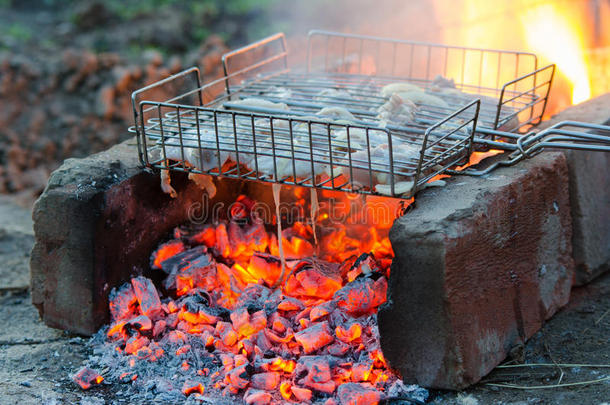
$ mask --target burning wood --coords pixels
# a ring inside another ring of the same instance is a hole
[[[168,395],[233,397],[240,396],[247,404],[266,404],[287,401],[306,403],[374,403],[384,396],[383,391],[398,379],[388,368],[379,349],[375,310],[385,301],[391,249],[379,248],[365,254],[358,250],[358,239],[354,236],[347,248],[358,253],[345,256],[340,245],[323,255],[329,261],[311,256],[313,233],[310,226],[301,223],[282,232],[290,253],[285,263],[291,275],[279,289],[272,288],[278,279],[281,265],[277,253],[278,241],[259,224],[248,221],[248,206],[235,213],[240,221],[207,226],[193,236],[177,229],[175,239],[161,245],[151,258],[151,269],[164,274],[163,289],[158,290],[150,279],[140,276],[112,292],[110,305],[112,321],[100,350],[106,350],[108,362],[105,366],[118,381],[157,381],[165,372],[180,376],[176,382],[172,378],[157,385],[175,387],[162,392]],[[102,376],[85,368],[75,380],[83,387],[101,382]],[[384,245],[375,233],[372,241],[365,237],[361,246],[371,247]],[[349,237],[345,229],[339,229],[343,239]]]

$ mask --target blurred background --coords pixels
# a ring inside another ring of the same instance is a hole
[[[201,0],[197,1],[159,0],[0,0],[0,193],[11,193],[25,205],[30,205],[45,186],[49,173],[69,157],[81,157],[106,148],[129,137],[127,127],[133,124],[130,95],[133,90],[194,65],[200,66],[205,81],[221,75],[220,59],[223,52],[279,31],[288,34],[291,51],[299,51],[308,31],[317,28],[467,46],[532,51],[541,56],[541,62],[557,63],[559,71],[554,87],[549,114],[610,90],[610,0],[375,0]]]

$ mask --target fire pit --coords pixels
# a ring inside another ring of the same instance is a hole
[[[452,177],[444,187],[423,190],[467,163],[473,151],[499,147],[512,152],[510,159],[494,166],[509,166],[548,147],[607,150],[607,127],[582,123],[561,124],[538,134],[521,134],[542,119],[554,66],[538,68],[535,56],[316,32],[311,33],[306,73],[287,70],[285,39],[280,34],[224,56],[225,78],[203,85],[195,68],[133,93],[137,145],[125,144],[83,162],[70,161],[52,178],[35,211],[37,243],[32,256],[33,298],[48,324],[90,334],[107,321],[110,304],[110,326],[99,336],[100,366],[117,365],[109,375],[114,379],[153,378],[156,364],[163,364],[156,387],[174,396],[176,387],[164,386],[169,373],[181,368],[179,395],[242,397],[250,404],[282,399],[323,402],[328,398],[376,402],[383,395],[399,397],[410,393],[397,377],[431,387],[456,389],[476,382],[502,360],[513,346],[529,338],[551,314],[567,302],[573,278],[572,235],[567,165],[562,154],[548,153],[511,167],[481,173],[491,178]],[[478,55],[481,67],[494,54],[499,64],[494,86],[487,86],[481,69],[475,84],[463,82],[473,63],[471,54]],[[164,102],[146,100],[145,95],[159,86],[173,86],[179,96]],[[507,57],[533,62],[525,74],[518,63],[510,78],[500,68]],[[84,385],[101,382],[100,376],[87,368],[76,379]],[[453,54],[462,55],[461,83],[446,79],[461,75],[451,70]],[[194,90],[179,81],[194,77]],[[390,72],[380,61],[392,60]],[[393,70],[408,67],[410,74]],[[410,63],[399,60],[410,53]]]

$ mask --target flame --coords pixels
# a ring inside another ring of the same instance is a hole
[[[525,33],[525,37],[528,45],[531,50],[556,64],[559,69],[572,85],[572,103],[576,104],[591,98],[590,78],[585,55],[585,35],[581,27],[576,20],[570,18],[570,8],[561,6],[557,4],[544,4],[526,11],[520,17],[521,24]]]
[[[610,18],[610,4],[603,2],[582,1],[572,2],[567,0],[544,2],[537,0],[433,0],[435,14],[441,33],[439,40],[444,43],[469,47],[512,50],[531,52],[539,56],[538,68],[554,62],[558,66],[547,110],[547,115],[556,113],[569,105],[582,102],[592,97],[610,91],[610,77],[608,73],[610,64],[610,25],[604,23]],[[479,80],[479,63],[484,86],[496,87],[496,74],[498,67],[493,57],[481,61],[473,54],[471,67],[467,59],[464,82],[472,84]],[[510,62],[504,61],[501,68],[510,76],[500,75],[500,85],[511,79],[533,71],[530,65],[516,72],[510,70]],[[455,76],[454,67],[449,66],[449,76]]]

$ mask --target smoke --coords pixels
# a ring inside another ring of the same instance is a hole
[[[291,37],[305,36],[310,29],[322,29],[338,31],[346,33],[355,33],[406,39],[433,41],[440,39],[438,27],[436,23],[433,1],[429,0],[380,0],[376,1],[366,0],[296,0],[275,3],[272,8],[270,18],[272,23],[270,27],[279,27]]]
[[[376,0],[295,0],[271,2],[267,13],[268,23],[261,34],[283,31],[288,35],[291,54],[297,54],[298,60],[305,48],[305,38],[309,30],[318,29],[447,44],[452,45],[532,52],[540,56],[539,66],[557,62],[559,69],[551,99],[551,110],[557,111],[571,104],[572,92],[577,91],[575,81],[589,81],[598,85],[592,95],[603,93],[610,85],[605,73],[610,46],[610,26],[602,23],[610,17],[610,1],[605,0]],[[549,22],[552,17],[546,10],[551,9],[565,17],[570,25],[579,29],[577,40],[584,52],[563,57],[544,51],[550,47],[562,48],[557,42],[563,41],[556,35],[557,28],[545,29],[554,25]],[[579,59],[592,70],[599,65],[600,75],[575,70],[562,59],[571,60]],[[593,56],[605,63],[587,63],[586,59]],[[571,70],[578,71],[578,78],[570,77]],[[540,31],[538,37],[531,34]]]

